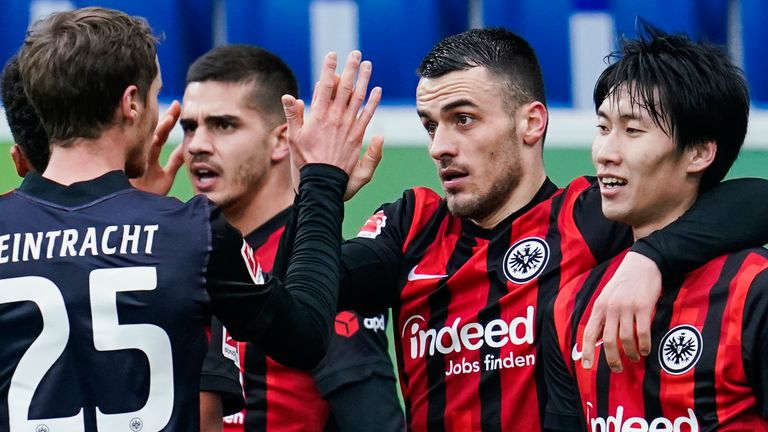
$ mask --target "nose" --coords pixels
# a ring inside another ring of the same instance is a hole
[[[187,134],[184,139],[184,144],[186,147],[186,151],[193,156],[203,154],[213,154],[213,144],[210,135],[204,126],[197,126],[195,130]]]
[[[621,163],[620,143],[617,136],[618,134],[615,128],[605,133],[599,132],[593,141],[592,152],[593,163],[594,163],[596,167],[610,165],[616,165]]]
[[[436,160],[440,160],[447,157],[456,157],[458,148],[457,148],[455,140],[455,136],[451,132],[450,128],[442,126],[437,126],[429,144],[429,153],[432,158]]]

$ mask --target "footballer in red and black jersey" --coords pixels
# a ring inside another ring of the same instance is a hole
[[[540,430],[546,388],[537,365],[543,363],[537,344],[543,309],[550,304],[563,284],[628,247],[632,241],[629,227],[606,220],[602,213],[600,191],[594,179],[582,177],[560,190],[547,179],[531,202],[491,229],[482,229],[468,220],[451,215],[443,198],[429,189],[417,188],[406,191],[400,200],[384,206],[367,221],[356,238],[343,244],[340,307],[368,313],[392,306],[400,379],[409,430],[484,430]],[[694,246],[701,256],[712,258],[737,245],[756,241],[751,233],[722,227],[724,202],[738,203],[750,188],[764,188],[764,184],[743,179],[740,184],[721,185],[704,194],[680,221],[632,246],[655,260],[661,269],[689,264],[690,254],[680,252]]]
[[[133,189],[123,171],[112,171],[97,178],[65,186],[29,172],[19,189],[0,197],[0,233],[0,332],[0,431],[137,431],[144,430],[191,432],[200,430],[198,413],[200,372],[207,343],[205,332],[213,310],[236,334],[262,344],[270,353],[297,366],[313,367],[324,353],[324,339],[331,324],[335,306],[342,197],[347,177],[341,170],[315,164],[302,169],[295,254],[290,257],[291,279],[284,285],[277,279],[262,275],[252,253],[240,234],[224,220],[220,211],[202,196],[186,203]],[[306,306],[298,305],[293,296],[303,294]]]
[[[355,239],[344,244],[342,282],[356,286],[375,285],[374,280],[389,279],[392,285],[386,290],[342,289],[342,300],[360,309],[374,308],[383,301],[392,306],[400,377],[408,424],[412,430],[540,430],[539,407],[543,390],[535,378],[536,366],[540,359],[536,343],[536,333],[540,316],[539,309],[554,297],[563,282],[593,266],[629,245],[628,228],[592,216],[600,212],[600,193],[589,178],[579,178],[562,190],[547,180],[531,202],[492,229],[483,229],[464,219],[451,215],[444,200],[430,189],[418,188],[407,191],[401,200],[384,207],[370,218]]]
[[[350,311],[342,311],[337,314],[327,352],[320,364],[311,371],[298,370],[283,365],[268,357],[263,350],[253,343],[239,342],[239,352],[246,398],[246,410],[224,418],[224,431],[244,431],[319,432],[336,430],[336,421],[333,417],[334,412],[326,398],[347,384],[363,381],[373,376],[383,378],[381,391],[390,393],[391,397],[384,400],[392,405],[393,410],[401,411],[396,394],[393,367],[388,351],[388,343],[385,332],[386,322],[384,313],[369,317],[360,316]],[[246,242],[252,247],[264,271],[271,271],[286,224],[290,219],[291,207],[275,216],[245,237]],[[355,405],[335,414],[349,416],[372,415],[383,407],[371,406],[383,402],[371,396],[357,399]],[[403,422],[401,413],[398,418],[379,419],[378,431],[402,430]]]
[[[552,324],[545,331],[543,345],[549,361],[544,367],[550,394],[546,414],[547,428],[553,430],[626,431],[768,431],[768,308],[768,252],[760,247],[719,257],[676,280],[666,280],[651,324],[652,352],[636,363],[622,357],[623,373],[611,373],[601,349],[597,347],[597,365],[585,370],[580,364],[581,348],[579,344],[593,303],[622,260],[623,254],[572,281],[561,291],[553,305]]]

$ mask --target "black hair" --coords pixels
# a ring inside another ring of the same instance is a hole
[[[253,83],[254,87],[250,95],[248,103],[254,108],[276,117],[281,122],[285,121],[280,97],[286,93],[298,98],[298,83],[292,71],[278,56],[264,49],[250,45],[234,44],[214,48],[196,60],[189,68],[186,79],[187,83],[211,81],[234,83]]]
[[[2,102],[5,109],[6,118],[14,140],[20,146],[33,169],[40,173],[44,172],[50,159],[50,147],[48,138],[39,117],[24,90],[24,84],[17,57],[15,54],[6,64],[2,73],[0,88],[2,95]]]
[[[704,190],[720,182],[734,162],[743,143],[747,128],[750,102],[747,84],[742,71],[732,63],[726,53],[718,47],[702,41],[695,42],[685,35],[669,34],[640,19],[638,23],[639,35],[637,39],[622,38],[620,49],[607,57],[619,59],[601,73],[594,90],[594,101],[596,110],[606,98],[616,97],[623,86],[627,89],[631,103],[647,110],[653,122],[675,141],[678,151],[711,141],[716,142],[717,150],[715,159],[702,176],[700,188]]]
[[[476,67],[484,67],[493,75],[503,79],[506,89],[505,106],[511,111],[526,103],[538,101],[546,105],[544,84],[539,62],[533,49],[527,41],[518,35],[503,28],[487,28],[483,29],[472,29],[446,38],[435,45],[422,61],[417,71],[420,78],[436,78],[451,72],[470,69]]]

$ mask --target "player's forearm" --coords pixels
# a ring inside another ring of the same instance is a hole
[[[768,242],[768,181],[761,179],[752,179],[739,179],[723,182],[699,196],[695,204],[675,222],[645,238],[639,240],[632,246],[631,250],[642,254],[655,261],[664,277],[687,272],[722,254],[750,247],[762,246]]]
[[[298,214],[295,239],[283,281],[269,277],[264,285],[254,285],[248,278],[243,261],[233,249],[233,234],[224,229],[214,230],[214,245],[208,272],[208,288],[214,310],[235,339],[255,341],[273,358],[292,367],[311,368],[323,357],[335,311],[339,278],[339,257],[343,208],[342,196],[346,183],[346,173],[336,168],[324,165],[309,165],[302,170],[302,178],[296,210]]]
[[[296,205],[297,219],[296,232],[284,282],[286,291],[291,296],[280,295],[279,306],[275,309],[273,327],[279,328],[291,343],[285,343],[285,338],[277,338],[273,332],[268,335],[267,342],[272,348],[265,346],[271,356],[279,361],[301,354],[302,364],[293,367],[312,367],[322,359],[329,336],[331,324],[335,315],[339,278],[339,262],[343,205],[342,197],[345,190],[347,177],[342,170],[326,165],[309,165],[302,169],[299,195]]]

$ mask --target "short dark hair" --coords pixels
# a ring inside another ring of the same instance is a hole
[[[48,138],[33,105],[31,104],[24,91],[24,85],[18,62],[18,58],[15,54],[6,64],[2,73],[2,79],[0,85],[0,89],[2,93],[2,101],[5,111],[6,118],[14,140],[20,146],[33,169],[40,173],[44,172],[50,158],[50,150]]]
[[[214,48],[196,60],[189,68],[186,79],[187,83],[211,81],[234,83],[253,84],[253,88],[247,101],[249,106],[264,113],[272,118],[276,124],[285,122],[284,114],[280,97],[286,93],[298,98],[298,83],[293,73],[286,63],[274,54],[264,49],[252,45],[233,44]]]
[[[726,53],[718,47],[702,41],[695,42],[684,35],[667,33],[642,20],[638,20],[639,34],[637,39],[622,39],[620,49],[608,57],[619,59],[601,74],[594,89],[594,101],[596,110],[607,97],[617,97],[619,89],[623,86],[627,88],[631,102],[647,110],[653,122],[675,141],[678,151],[711,141],[716,142],[717,150],[715,159],[705,172],[701,180],[700,189],[704,190],[720,182],[735,161],[746,135],[750,103],[747,83],[741,70],[731,62]]]
[[[523,104],[538,101],[546,105],[544,83],[538,59],[533,49],[527,41],[518,35],[503,28],[486,28],[484,29],[473,29],[447,37],[434,46],[430,52],[423,58],[417,72],[421,78],[436,78],[451,72],[470,69],[476,67],[484,67],[492,74],[504,80],[506,91],[505,106],[512,112]]]
[[[115,111],[126,88],[131,85],[137,85],[140,96],[146,101],[151,84],[158,74],[156,55],[157,39],[144,18],[130,16],[120,11],[96,7],[89,7],[72,11],[55,13],[34,23],[30,29],[19,54],[19,61],[27,95],[36,109],[51,142],[58,145],[67,145],[76,138],[97,138],[106,126],[113,124]]]

